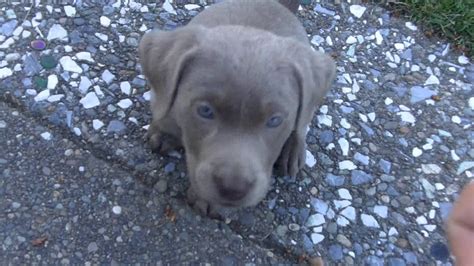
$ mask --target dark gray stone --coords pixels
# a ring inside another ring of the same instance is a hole
[[[408,264],[413,264],[418,265],[418,261],[417,256],[414,252],[407,252],[403,254],[403,256],[405,260]]]
[[[166,164],[164,168],[165,173],[170,173],[175,171],[175,163],[171,162],[167,164]]]
[[[353,170],[351,173],[351,180],[353,185],[360,185],[365,184],[371,182],[374,178],[373,176],[361,170]]]
[[[113,120],[108,124],[107,131],[109,133],[118,133],[118,134],[122,133],[126,130],[126,126],[125,125],[122,121],[117,120]]]
[[[379,166],[382,171],[386,174],[389,174],[391,169],[391,162],[387,161],[383,159],[380,159],[379,162]]]
[[[23,72],[28,76],[32,76],[38,74],[42,69],[42,67],[38,61],[38,60],[33,54],[29,54],[25,56],[23,63]]]
[[[337,244],[335,245],[331,245],[329,248],[329,255],[333,261],[337,261],[342,260],[343,256],[343,253],[342,246]]]
[[[428,89],[424,87],[419,86],[415,86],[410,89],[411,98],[410,99],[411,104],[412,103],[416,103],[427,99],[434,95],[436,95],[436,92],[432,90]]]
[[[329,206],[326,202],[317,198],[311,198],[310,203],[314,210],[319,213],[324,214],[326,214],[328,210]]]
[[[448,202],[443,202],[439,204],[440,206],[440,211],[441,217],[444,221],[448,218],[453,206],[453,204]]]
[[[345,181],[345,177],[341,176],[337,176],[330,173],[328,175],[327,173],[325,180],[328,185],[335,187],[341,186],[343,185]]]
[[[371,255],[366,258],[365,262],[367,266],[384,266],[384,259],[376,256]]]
[[[319,136],[319,140],[322,145],[326,144],[326,145],[332,142],[333,142],[334,138],[334,133],[330,130],[325,130],[321,132],[320,132]]]
[[[388,260],[388,265],[391,266],[405,266],[406,264],[406,263],[403,259],[399,258],[391,258],[389,259]]]
[[[7,22],[2,24],[1,29],[0,27],[1,34],[7,36],[7,37],[11,36],[13,32],[17,26],[18,25],[18,21],[16,20],[11,20]]]

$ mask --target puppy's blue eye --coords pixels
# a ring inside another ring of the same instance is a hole
[[[266,126],[270,128],[274,128],[279,126],[283,121],[283,118],[280,116],[274,116],[272,117],[267,121]]]
[[[197,107],[197,111],[198,115],[202,117],[202,118],[209,119],[213,119],[214,117],[214,112],[211,106],[210,106],[206,104],[203,104]]]

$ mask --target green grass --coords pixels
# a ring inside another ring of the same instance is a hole
[[[474,0],[398,0],[391,4],[393,10],[403,16],[406,16],[421,26],[422,30],[429,35],[437,35],[446,38],[467,54],[473,57],[474,29]]]

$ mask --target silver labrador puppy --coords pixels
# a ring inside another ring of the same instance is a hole
[[[221,206],[239,207],[256,205],[265,196],[270,184],[273,165],[278,165],[281,174],[294,176],[303,167],[305,160],[305,140],[306,128],[330,87],[335,75],[335,65],[331,57],[311,49],[305,30],[290,9],[296,9],[295,0],[228,0],[211,6],[198,15],[186,26],[171,32],[153,31],[146,34],[141,41],[139,50],[141,65],[153,93],[151,104],[153,119],[148,132],[149,140],[153,149],[163,154],[180,146],[184,146],[190,181],[188,200],[201,212],[211,214]]]

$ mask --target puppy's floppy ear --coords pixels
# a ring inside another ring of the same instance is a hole
[[[314,114],[315,109],[322,103],[334,80],[336,70],[334,61],[331,57],[321,52],[315,51],[308,47],[298,49],[298,54],[295,58],[296,77],[298,82],[299,96],[299,104],[296,122],[295,125],[295,130],[301,132],[301,131],[306,132],[306,127],[310,122]]]
[[[144,73],[152,89],[156,95],[154,110],[154,115],[161,119],[170,109],[176,97],[180,79],[184,70],[186,63],[190,61],[196,53],[199,43],[198,37],[203,30],[199,27],[195,27],[187,26],[180,29],[169,32],[155,30],[147,33],[143,37],[140,42],[139,51],[140,63]]]

